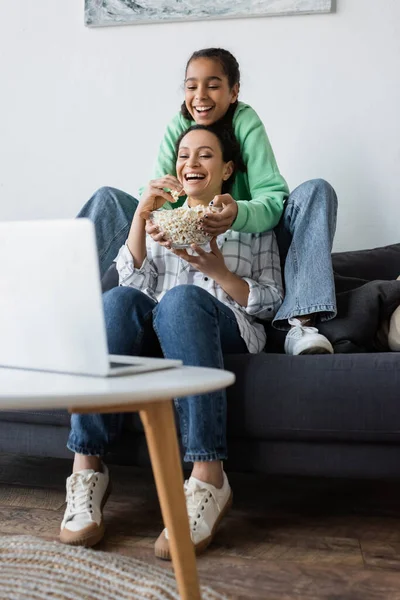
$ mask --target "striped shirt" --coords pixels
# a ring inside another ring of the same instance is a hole
[[[139,289],[158,303],[167,291],[178,285],[188,284],[197,285],[207,291],[232,310],[236,318],[241,336],[245,342],[250,353],[259,353],[265,348],[266,336],[264,327],[258,320],[268,321],[272,320],[282,302],[283,294],[279,255],[275,234],[271,231],[259,234],[242,233],[230,230],[217,237],[217,244],[224,257],[225,263],[229,270],[245,280],[249,286],[249,294],[247,306],[243,307],[227,294],[215,281],[196,269],[189,263],[153,240],[146,234],[147,255],[140,269],[135,268],[132,256],[127,246],[122,246],[115,261],[119,275],[119,284]],[[206,252],[211,249],[206,247]],[[188,252],[193,252],[189,247]]]

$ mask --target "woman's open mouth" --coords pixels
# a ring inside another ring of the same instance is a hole
[[[184,181],[192,185],[193,184],[195,185],[200,183],[206,179],[205,175],[201,173],[189,172],[184,175]]]

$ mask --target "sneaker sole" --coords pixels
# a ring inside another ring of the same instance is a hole
[[[323,347],[314,347],[312,348],[306,349],[299,353],[299,355],[308,355],[327,354],[332,354],[332,352]]]
[[[102,518],[99,526],[95,529],[71,539],[69,535],[74,533],[68,530],[61,530],[59,538],[61,543],[72,546],[92,547],[99,543],[102,539],[104,537],[105,531],[104,519]],[[102,512],[111,492],[111,482],[109,482],[108,486],[102,500],[101,505],[101,512]],[[68,531],[68,535],[64,537],[63,534],[64,531]]]
[[[216,533],[220,523],[229,511],[232,505],[233,499],[233,495],[232,491],[226,503],[224,508],[221,512],[216,521],[209,537],[206,538],[194,546],[196,555],[203,553],[208,547],[212,541]],[[172,560],[168,545],[166,548],[158,548],[155,545],[155,556],[160,559],[168,561]]]

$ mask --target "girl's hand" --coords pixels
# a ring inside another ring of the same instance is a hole
[[[224,233],[229,229],[230,229],[237,216],[238,211],[238,207],[236,202],[230,194],[216,195],[210,205],[217,208],[223,208],[219,213],[208,213],[203,217],[202,226],[205,232],[215,236]]]
[[[182,185],[175,176],[167,175],[166,176],[150,181],[141,198],[137,207],[138,215],[144,219],[148,218],[150,212],[159,208],[167,202],[176,202],[170,193],[164,191],[164,188],[168,188],[172,191],[176,191],[180,196],[185,194]]]
[[[206,252],[200,247],[195,244],[191,246],[193,250],[195,250],[198,256],[192,256],[184,249],[173,249],[172,251],[178,256],[182,258],[206,275],[213,279],[219,284],[230,272],[226,266],[224,258],[217,245],[215,236],[210,242],[211,252]]]

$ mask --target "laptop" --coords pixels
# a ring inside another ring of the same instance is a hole
[[[67,219],[61,220],[0,222],[0,366],[25,369],[104,377],[153,371],[181,366],[182,361],[157,358],[108,355],[98,259],[94,225],[89,219]]]

